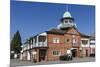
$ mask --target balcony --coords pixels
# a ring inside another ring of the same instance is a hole
[[[47,42],[39,42],[32,45],[33,48],[38,47],[47,47]]]
[[[47,47],[47,42],[38,42],[38,46],[41,47]]]
[[[33,42],[33,48],[36,47],[47,47],[47,36],[45,35],[41,35],[34,37]]]

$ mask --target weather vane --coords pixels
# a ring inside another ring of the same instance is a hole
[[[66,5],[66,11],[68,11],[68,5]]]

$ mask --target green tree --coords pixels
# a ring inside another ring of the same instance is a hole
[[[17,31],[14,35],[14,36],[11,41],[11,45],[10,48],[11,46],[11,51],[13,51],[18,54],[19,52],[20,54],[21,48],[22,50],[21,45],[22,45],[21,38],[19,31]]]

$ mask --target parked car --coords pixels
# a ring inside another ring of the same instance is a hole
[[[68,60],[72,60],[73,58],[72,59],[72,54],[67,54],[68,56]]]
[[[64,55],[60,56],[60,60],[65,61],[69,61],[73,59],[72,56],[73,55],[66,54],[68,55]]]
[[[95,54],[90,54],[90,57],[95,57]]]

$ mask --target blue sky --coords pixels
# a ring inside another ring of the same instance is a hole
[[[65,4],[49,3],[35,2],[31,2],[15,1],[11,1],[11,17],[10,32],[11,33],[10,36],[12,38],[14,34],[18,29],[21,35],[23,43],[27,38],[28,38],[37,34],[41,32],[49,30],[51,28],[57,27],[58,24],[60,24],[60,20],[62,17],[64,13],[67,9],[66,9],[68,5],[68,9],[68,10],[74,18],[75,20],[75,24],[76,22],[79,31],[83,33],[88,34],[88,35],[94,32],[95,32],[95,8],[94,6],[84,5],[79,5],[67,4],[67,5]]]

